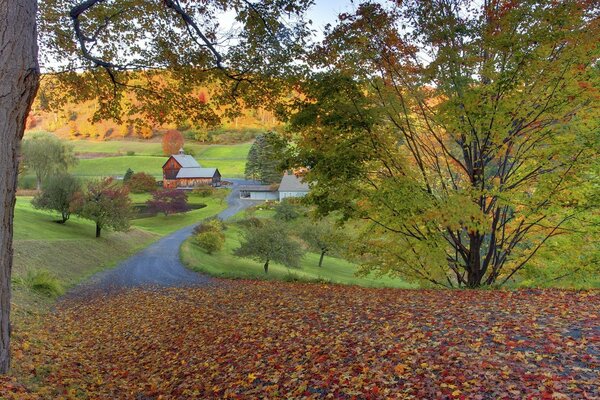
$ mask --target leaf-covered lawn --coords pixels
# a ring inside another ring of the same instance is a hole
[[[212,287],[192,289],[135,290],[115,295],[65,302],[40,329],[17,327],[14,351],[16,375],[46,398],[149,399],[242,398],[329,398],[352,399],[398,398],[538,399],[597,398],[600,394],[600,291],[577,292],[553,290],[473,291],[402,290],[269,282],[219,281]]]

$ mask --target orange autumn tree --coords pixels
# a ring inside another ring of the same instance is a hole
[[[184,143],[184,138],[182,134],[177,130],[172,129],[167,131],[163,136],[162,141],[162,145],[163,153],[168,156],[176,153],[183,147]]]

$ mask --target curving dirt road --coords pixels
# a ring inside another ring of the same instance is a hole
[[[193,272],[184,267],[179,258],[179,249],[184,240],[191,234],[195,225],[191,225],[165,237],[119,264],[116,268],[96,274],[83,284],[78,286],[69,293],[73,295],[83,294],[92,291],[108,291],[141,286],[160,286],[164,287],[175,286],[192,286],[205,285],[213,282],[210,277]],[[227,219],[255,203],[251,201],[240,200],[238,187],[248,181],[228,179],[233,182],[233,189],[227,200],[228,208],[217,215],[222,219]]]

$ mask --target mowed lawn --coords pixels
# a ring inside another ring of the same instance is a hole
[[[117,176],[123,176],[129,167],[136,172],[144,172],[162,179],[162,166],[168,158],[162,155],[160,143],[118,142],[85,142],[85,148],[91,152],[106,153],[108,157],[81,159],[78,165],[70,169],[73,174],[82,177]],[[243,177],[247,154],[252,144],[199,146],[195,151],[195,157],[203,167],[214,167],[218,168],[223,177]],[[115,151],[116,146],[128,146],[120,143],[129,143],[136,147],[144,147],[143,151],[137,152],[134,156],[120,155]],[[159,145],[159,149],[154,149],[155,145]],[[81,151],[81,144],[77,151]],[[99,151],[101,149],[106,151]]]
[[[307,252],[301,262],[301,267],[291,269],[271,261],[268,274],[264,272],[263,263],[245,258],[241,258],[233,255],[234,250],[239,247],[242,233],[241,229],[234,224],[230,224],[225,232],[226,238],[224,249],[211,255],[208,254],[195,244],[193,237],[185,241],[181,249],[181,257],[184,264],[195,271],[222,278],[275,280],[294,281],[317,281],[373,287],[386,287],[407,288],[416,287],[397,278],[391,278],[387,276],[379,277],[372,275],[364,277],[354,276],[358,266],[342,259],[326,256],[322,267],[318,267],[319,254]]]
[[[600,377],[600,291],[522,290],[517,291],[376,289],[336,285],[214,280],[214,284],[199,288],[127,291],[116,295],[66,301],[40,325],[18,326],[13,335],[14,379],[6,378],[0,396],[22,399],[111,399],[116,398],[149,399],[267,398],[272,399],[570,399],[598,398]]]

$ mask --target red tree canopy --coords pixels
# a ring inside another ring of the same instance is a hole
[[[183,146],[184,142],[184,138],[182,134],[177,130],[168,130],[164,135],[162,139],[162,145],[163,151],[165,155],[169,155],[176,154]]]
[[[157,191],[152,194],[153,198],[147,201],[148,209],[154,212],[161,212],[165,215],[176,213],[185,212],[189,210],[189,207],[187,201],[187,195],[184,191],[175,189],[176,190],[165,190]]]

